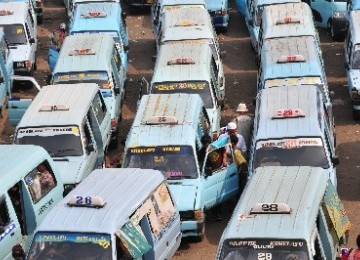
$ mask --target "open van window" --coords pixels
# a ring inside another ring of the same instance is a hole
[[[168,179],[197,178],[198,177],[196,165],[194,152],[191,146],[180,145],[178,146],[168,146],[146,147],[142,147],[132,148],[128,149],[124,162],[123,167],[130,168],[135,168],[154,169],[159,170],[166,175]]]
[[[29,173],[25,178],[25,182],[30,192],[33,202],[36,203],[39,201],[53,189],[56,185],[56,180],[52,171],[48,164],[49,163],[44,162],[40,164]]]
[[[53,126],[55,127],[22,128],[18,130],[17,139],[17,144],[32,144],[41,146],[45,148],[52,157],[77,156],[81,156],[83,153],[82,143],[81,141],[79,128],[76,126],[65,126],[57,127]]]
[[[257,142],[254,157],[254,169],[261,166],[304,166],[321,167],[325,169],[329,169],[329,163],[324,148],[324,144],[320,138],[295,138],[291,139],[262,140]]]

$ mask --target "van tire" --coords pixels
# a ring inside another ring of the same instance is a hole
[[[353,120],[358,121],[360,120],[360,110],[358,110],[352,109]]]

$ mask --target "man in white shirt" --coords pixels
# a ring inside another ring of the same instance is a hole
[[[234,122],[229,122],[227,126],[227,132],[220,135],[218,139],[227,138],[229,141],[230,144],[230,140],[229,136],[231,135],[235,135],[238,137],[238,141],[237,146],[239,149],[243,154],[246,158],[247,148],[247,147],[244,139],[242,135],[240,135],[237,131],[237,124]]]

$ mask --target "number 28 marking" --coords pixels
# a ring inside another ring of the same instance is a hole
[[[262,206],[262,210],[268,212],[266,211],[270,211],[274,212],[278,211],[278,205],[276,204],[263,204]]]

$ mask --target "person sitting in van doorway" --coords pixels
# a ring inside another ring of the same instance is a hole
[[[198,155],[197,153],[200,168],[204,167],[203,166],[204,161],[206,153],[208,148],[211,143],[212,139],[211,139],[210,135],[206,134],[201,137],[202,148],[198,151]]]
[[[51,47],[53,47],[59,52],[66,36],[66,25],[65,23],[61,23],[59,27],[60,28],[55,28],[52,32],[50,36],[51,42]]]
[[[40,176],[41,195],[43,196],[49,192],[55,185],[55,183],[54,179],[52,175],[45,164],[40,164],[37,168],[39,176]]]
[[[245,187],[247,181],[248,173],[248,165],[246,160],[239,149],[237,147],[238,139],[236,135],[231,135],[230,137],[230,141],[232,146],[233,152],[234,161],[237,167],[239,178],[239,197]]]
[[[237,125],[237,132],[243,137],[247,148],[248,147],[250,146],[252,131],[253,123],[253,119],[250,115],[247,107],[245,103],[239,103],[237,107],[236,111],[238,114],[238,116],[234,118],[234,121]]]
[[[245,157],[246,157],[247,151],[247,147],[243,136],[238,133],[237,128],[237,124],[234,122],[229,122],[227,125],[227,127],[226,132],[220,135],[218,139],[220,140],[224,138],[227,138],[229,141],[229,145],[230,143],[230,136],[233,135],[237,136],[238,140],[238,141],[236,145]],[[229,158],[230,156],[230,148],[229,150],[227,146],[227,152]]]

